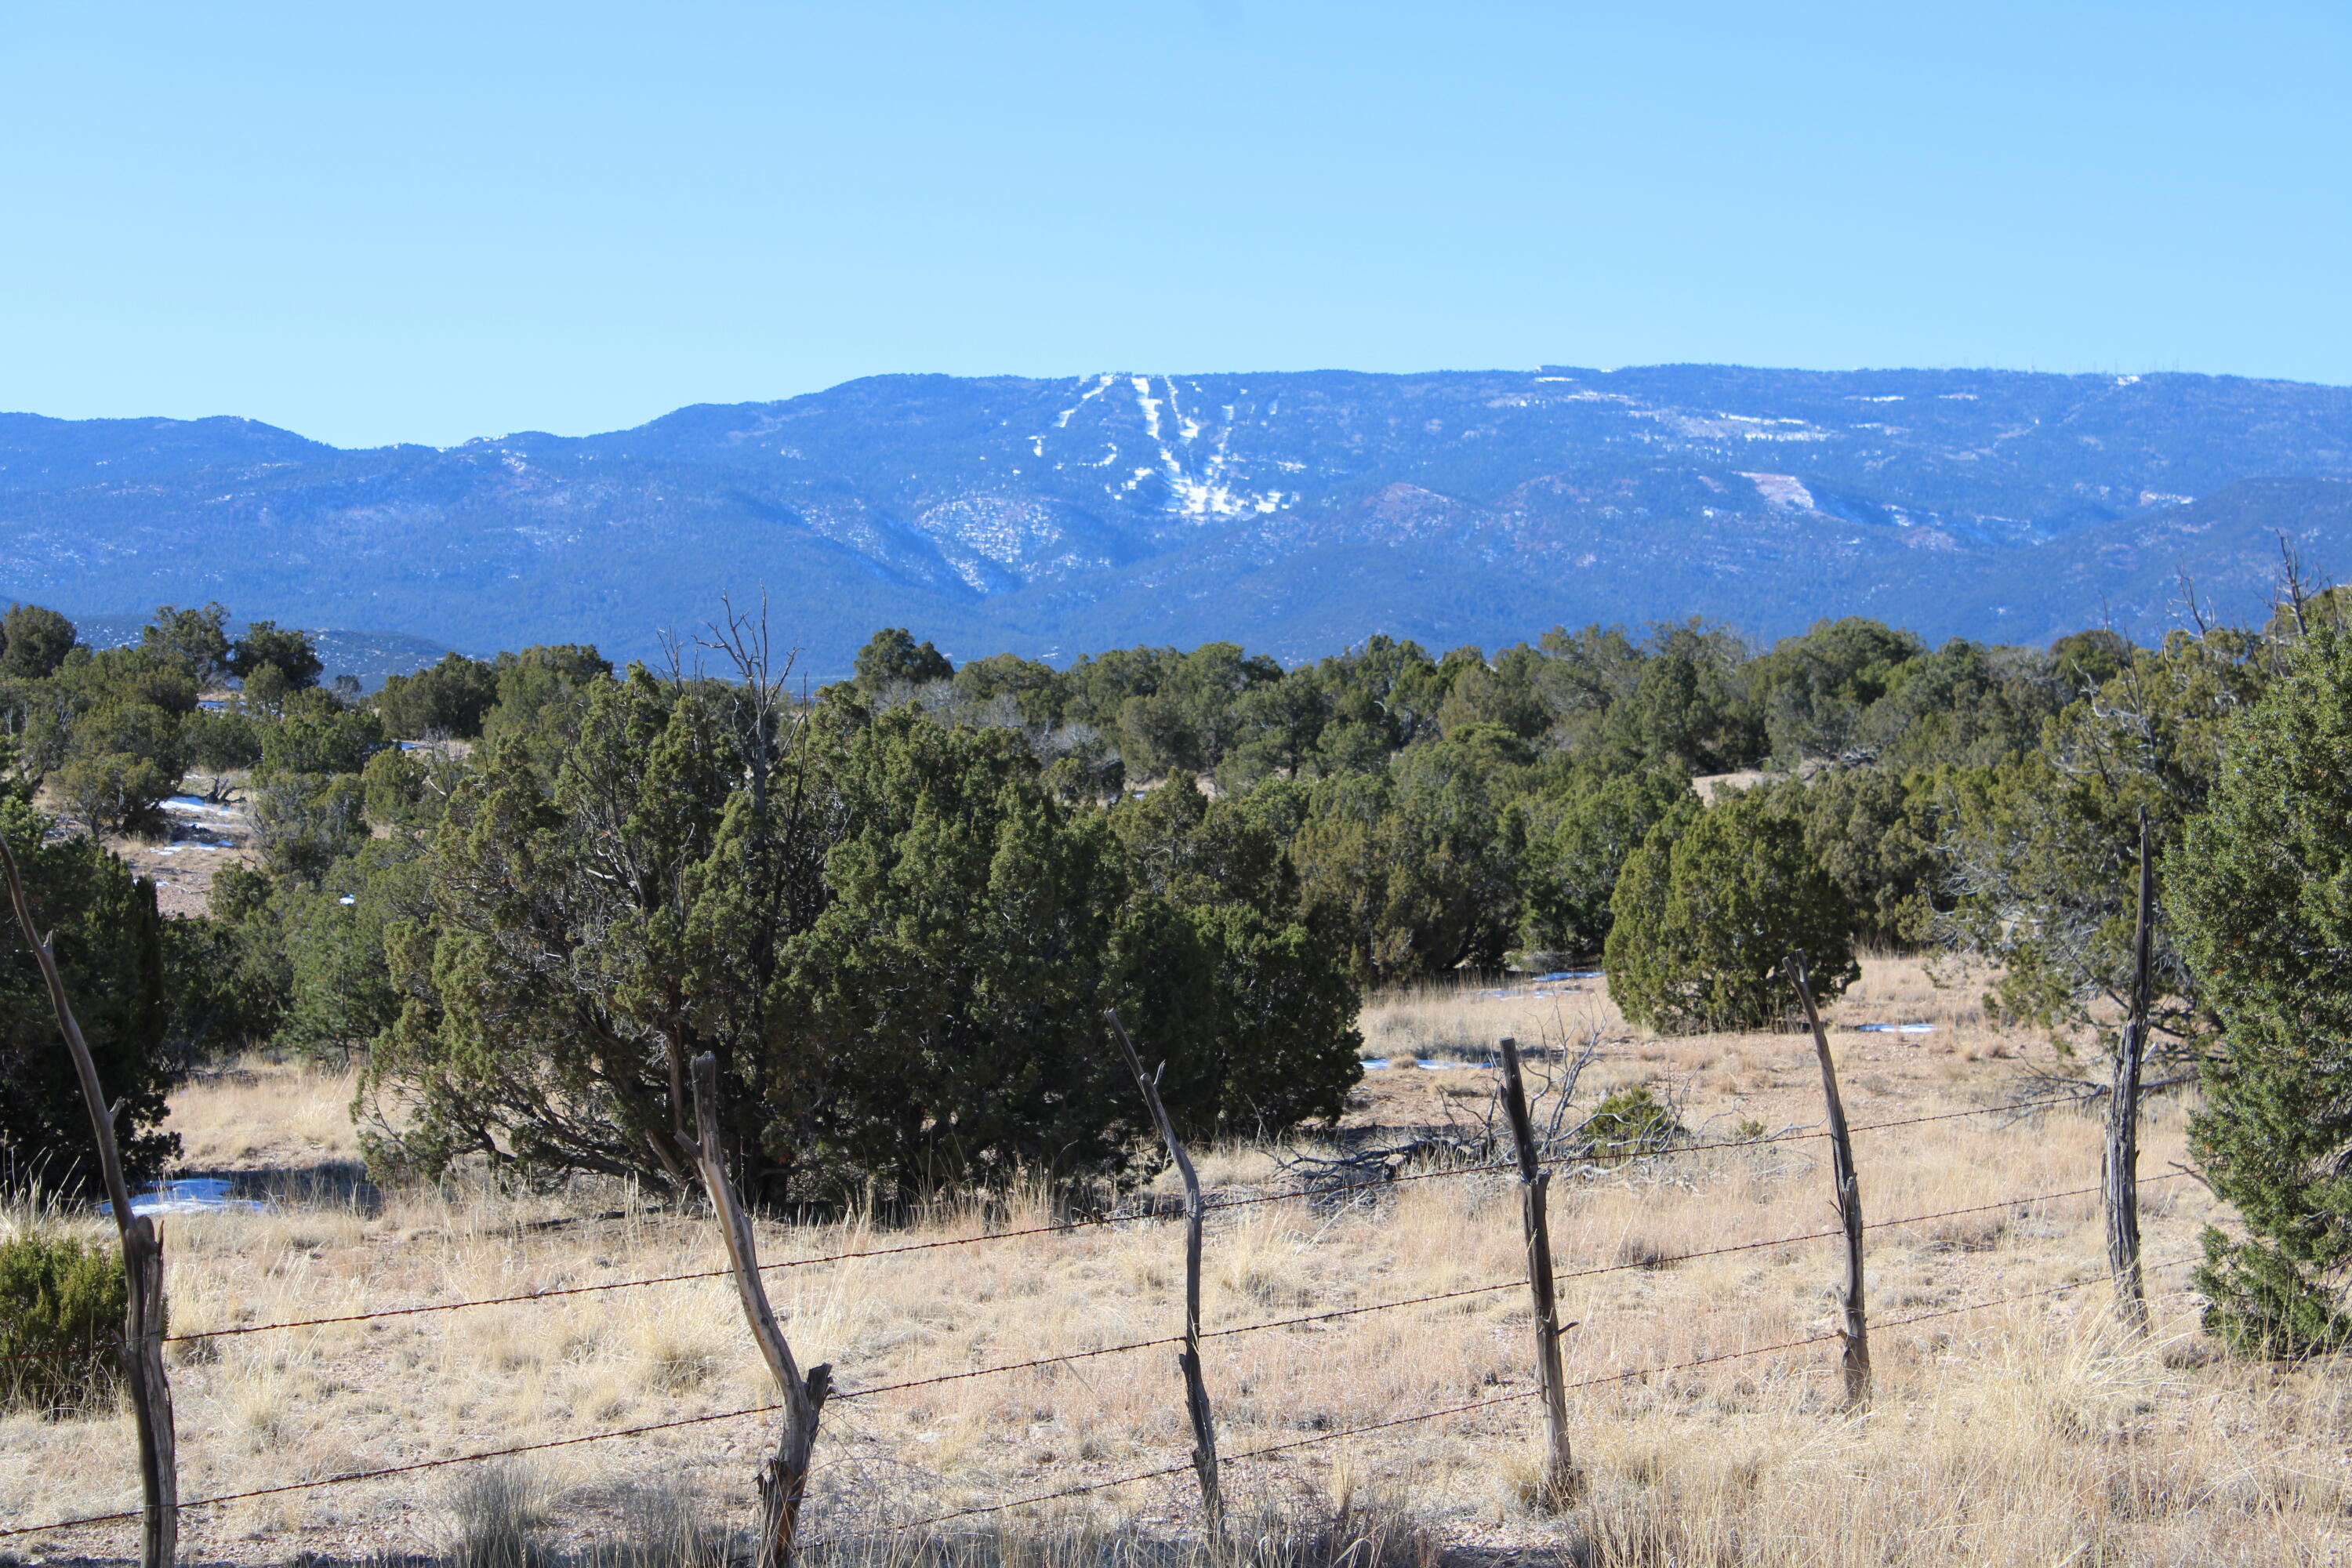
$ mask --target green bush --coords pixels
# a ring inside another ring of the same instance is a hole
[[[314,687],[324,668],[310,634],[298,629],[278,627],[272,620],[250,622],[244,636],[231,644],[226,661],[229,673],[250,684],[265,668],[278,669],[285,692]]]
[[[2216,1192],[2244,1222],[2242,1240],[2209,1227],[2197,1284],[2207,1299],[2206,1326],[2240,1352],[2297,1357],[2352,1343],[2352,1320],[2342,1305],[2352,1266],[2352,1189],[2343,1153],[2352,1131],[2352,991],[2340,956],[2352,938],[2352,638],[2326,625],[2315,630],[2291,675],[2249,709],[2231,732],[2219,783],[2164,867],[2163,894],[2187,954],[2221,1021],[2223,1047],[2203,1062],[2204,1108],[2191,1120],[2190,1143]]]
[[[120,1261],[107,1250],[68,1238],[26,1232],[0,1242],[0,1408],[66,1414],[89,1407],[112,1393],[120,1376],[117,1351],[128,1300]]]
[[[1658,1100],[1647,1086],[1637,1086],[1613,1092],[1602,1100],[1580,1129],[1597,1154],[1621,1156],[1666,1147],[1687,1131],[1669,1106]]]
[[[414,673],[389,677],[376,698],[375,708],[387,734],[408,739],[477,738],[481,733],[484,719],[499,697],[498,672],[492,665],[451,652],[436,664]]]
[[[360,774],[371,756],[386,745],[382,721],[373,712],[334,710],[320,699],[290,707],[282,721],[260,730],[261,769],[269,775]]]
[[[20,866],[29,901],[40,924],[54,931],[56,958],[103,1086],[121,1104],[114,1121],[122,1157],[133,1180],[152,1175],[177,1149],[176,1138],[159,1130],[165,1117],[170,1016],[162,930],[154,887],[86,837],[51,837],[49,821],[16,795],[0,793],[0,825]],[[97,1166],[90,1121],[71,1059],[62,1047],[45,979],[14,920],[0,918],[0,1184],[79,1194],[96,1186]]]
[[[625,682],[593,684],[576,720],[553,711],[548,735],[491,739],[476,753],[412,871],[387,864],[340,903],[341,878],[400,849],[388,839],[329,871],[320,901],[287,912],[295,1004],[286,1030],[373,1040],[362,1101],[397,1103],[404,1131],[368,1143],[377,1167],[434,1173],[480,1150],[527,1179],[585,1169],[673,1184],[667,1051],[710,1050],[728,1089],[724,1131],[760,1201],[826,1200],[876,1185],[894,1196],[1025,1177],[1117,1171],[1150,1125],[1104,1031],[1103,1010],[1119,1008],[1150,1061],[1169,1060],[1168,1108],[1185,1129],[1268,1131],[1339,1114],[1358,1075],[1355,995],[1339,956],[1289,914],[1279,859],[1244,813],[1181,796],[1127,812],[1133,834],[1165,852],[1140,891],[1110,814],[1055,799],[1018,731],[940,724],[912,706],[872,716],[839,697],[825,700],[777,772],[753,786],[741,708],[719,686],[672,686],[637,668]]]
[[[1786,1023],[1795,1013],[1795,997],[1780,966],[1791,952],[1804,956],[1816,998],[1825,1005],[1860,976],[1851,946],[1852,911],[1844,897],[1806,847],[1801,825],[1767,792],[1755,790],[1709,808],[1683,805],[1658,823],[1623,868],[1612,900],[1613,923],[1604,954],[1611,994],[1630,1021],[1662,1031],[1769,1028]]]
[[[153,826],[158,805],[177,789],[185,763],[177,718],[160,708],[143,703],[103,705],[77,720],[53,784],[73,817],[97,835]]]
[[[1581,776],[1571,783],[1564,800],[1540,802],[1530,810],[1557,812],[1556,821],[1531,834],[1521,868],[1524,910],[1520,938],[1525,949],[1571,955],[1594,954],[1603,951],[1612,927],[1611,902],[1622,866],[1655,825],[1693,795],[1686,778],[1672,771],[1653,769],[1634,773]]]
[[[19,604],[9,609],[0,622],[0,673],[17,679],[39,679],[55,673],[77,641],[77,628],[58,611],[28,604]]]

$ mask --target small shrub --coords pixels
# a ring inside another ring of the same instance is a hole
[[[672,1483],[656,1481],[625,1490],[620,1499],[620,1529],[614,1537],[599,1542],[579,1560],[583,1568],[724,1568],[748,1555],[730,1531],[711,1520],[711,1505]]]
[[[1643,1270],[1662,1269],[1682,1260],[1684,1255],[1676,1252],[1664,1243],[1651,1236],[1630,1233],[1622,1238],[1616,1253],[1619,1264]]]
[[[128,1300],[120,1261],[104,1249],[65,1237],[27,1231],[0,1242],[0,1409],[31,1410],[58,1416],[78,1412],[110,1397],[121,1378],[117,1350]]]
[[[1657,1100],[1646,1085],[1616,1091],[1603,1099],[1582,1126],[1581,1132],[1596,1154],[1622,1156],[1664,1147],[1687,1133],[1670,1106]]]
[[[513,1462],[487,1464],[466,1477],[456,1489],[451,1503],[457,1529],[453,1558],[457,1568],[539,1568],[549,1557],[541,1535],[545,1523],[545,1489],[532,1472]]]

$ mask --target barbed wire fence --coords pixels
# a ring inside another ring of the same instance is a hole
[[[1225,1455],[1226,1464],[1245,1465],[1323,1444],[1520,1405],[1528,1401],[1839,1342],[1845,1333],[1832,1331],[1535,1387],[1248,1448]],[[724,1422],[776,1416],[783,1405],[769,1403],[178,1500],[183,1512],[595,1444],[648,1436]],[[713,1268],[575,1285],[557,1285],[499,1296],[401,1305],[310,1318],[236,1324],[163,1336],[163,1343],[194,1344],[235,1337],[491,1309],[518,1309],[565,1299],[729,1278],[733,1269]],[[761,1275],[1172,1219],[1172,1215],[1111,1212],[949,1237],[849,1249],[761,1263]],[[1211,1215],[1284,1203],[1362,1202],[1414,1184],[1524,1174],[1516,1162],[1487,1162],[1391,1173],[1381,1181],[1248,1194],[1206,1203]],[[832,1393],[833,1404],[875,1402],[921,1389],[1181,1346],[1183,1337],[1172,1334]],[[1825,1128],[1794,1128],[1742,1138],[1687,1141],[1610,1152],[1555,1155],[1543,1162],[1550,1171],[1619,1168],[1832,1136]],[[1523,1275],[1440,1292],[1338,1308],[1201,1331],[1200,1339],[1219,1341],[1528,1289],[1529,1277]],[[887,1524],[859,1536],[915,1531],[1194,1472],[1191,1459],[1176,1464]],[[1563,1270],[1555,1277],[1563,1282],[1844,1237],[1840,1226]],[[2091,1196],[2105,1190],[2095,1184],[1872,1221],[1864,1231],[1876,1233]],[[1970,1118],[2019,1118],[2079,1103],[2070,1093],[2021,1104],[2001,1104],[1850,1125],[1848,1133],[1878,1132]],[[1873,1327],[1887,1331],[2065,1293],[2098,1282],[2097,1274],[2054,1285],[1880,1321]],[[0,1542],[139,1521],[142,1510],[132,1509],[0,1528]],[[5,1360],[88,1354],[85,1348],[29,1352]],[[2143,1181],[2148,1186],[2194,1174],[2178,1170]],[[844,1536],[805,1541],[803,1550],[842,1543]]]

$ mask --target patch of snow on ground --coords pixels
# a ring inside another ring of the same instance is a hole
[[[233,1197],[233,1183],[220,1178],[185,1178],[162,1183],[132,1195],[129,1204],[133,1215],[162,1215],[214,1212],[264,1212],[268,1206],[258,1201]],[[99,1205],[100,1215],[112,1215],[111,1202]]]

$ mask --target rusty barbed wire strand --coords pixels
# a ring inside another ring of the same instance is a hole
[[[182,1510],[212,1507],[285,1493],[373,1479],[437,1468],[775,1412],[783,1406],[772,1404],[445,1458],[183,1501]],[[1230,1456],[1229,1462],[1244,1462],[1287,1450],[1536,1398],[1540,1390],[1532,1389],[1272,1445]],[[1841,1336],[1832,1332],[1759,1347],[1752,1347],[1659,1365],[1630,1369],[1580,1380],[1565,1386],[1570,1392],[1833,1342]],[[995,1504],[959,1510],[891,1527],[881,1533],[893,1533],[1189,1472],[1192,1467],[1188,1463]],[[1874,1327],[1889,1330],[2075,1289],[2096,1280],[2083,1279],[1880,1322]],[[142,1516],[133,1510],[0,1531],[0,1539],[133,1521]],[[856,1398],[951,1379],[945,1377],[837,1396]]]
[[[622,1281],[514,1296],[387,1310],[382,1311],[276,1323],[233,1326],[226,1329],[164,1337],[164,1343],[192,1342],[250,1332],[314,1327],[476,1307],[530,1302],[558,1296],[725,1276],[728,1269],[638,1281]],[[1525,1283],[1521,1279],[1418,1298],[1342,1309],[1264,1323],[1211,1331],[1206,1339],[1419,1305],[1510,1289]],[[1843,1231],[1822,1230],[1681,1253],[1639,1262],[1607,1265],[1560,1274],[1562,1280],[1838,1237]],[[2105,1190],[2100,1185],[2012,1198],[1936,1213],[1868,1222],[1867,1229],[1887,1228],[2095,1194]],[[950,1381],[1176,1342],[1171,1340],[1155,1339],[1003,1367],[960,1373],[931,1381]],[[0,1357],[0,1362],[84,1355],[97,1348],[21,1352]],[[2151,1176],[2144,1184],[2179,1178],[2189,1173],[2175,1172]]]
[[[484,1461],[549,1449],[779,1411],[779,1404],[675,1419],[627,1428],[444,1458],[194,1500],[183,1500],[178,1505],[182,1511],[307,1489],[379,1479],[460,1464]],[[0,1531],[0,1539],[98,1524],[139,1520],[142,1512],[136,1510]]]
[[[1292,1440],[1228,1456],[1227,1463],[1241,1463],[1306,1447],[1538,1398],[1541,1389],[1528,1390]],[[965,1518],[972,1518],[1188,1473],[1193,1468],[1187,1463],[992,1504],[974,1507],[893,1526],[873,1533],[898,1534]],[[1838,1341],[1840,1334],[1830,1332],[1761,1347],[1751,1347],[1658,1366],[1625,1370],[1567,1384],[1564,1391],[1570,1392]],[[1874,1326],[1893,1330],[1926,1321],[1999,1307],[2079,1288],[2092,1280],[2079,1280],[1887,1321]],[[843,1537],[808,1542],[811,1547],[836,1544]]]
[[[1206,1331],[1200,1337],[1204,1340],[1241,1335],[1523,1289],[1528,1281],[1519,1278],[1413,1298],[1356,1306]],[[835,1394],[834,1400],[872,1397],[949,1382],[962,1381],[1181,1343],[1181,1337],[1163,1337]],[[1832,1229],[1710,1248],[1643,1261],[1616,1263],[1558,1275],[1564,1280],[1654,1268],[1660,1265],[1843,1236],[1843,1231]],[[1866,1229],[1882,1229],[2025,1206],[2099,1193],[2103,1188],[2095,1186],[2008,1198],[1998,1202],[1872,1222]]]

